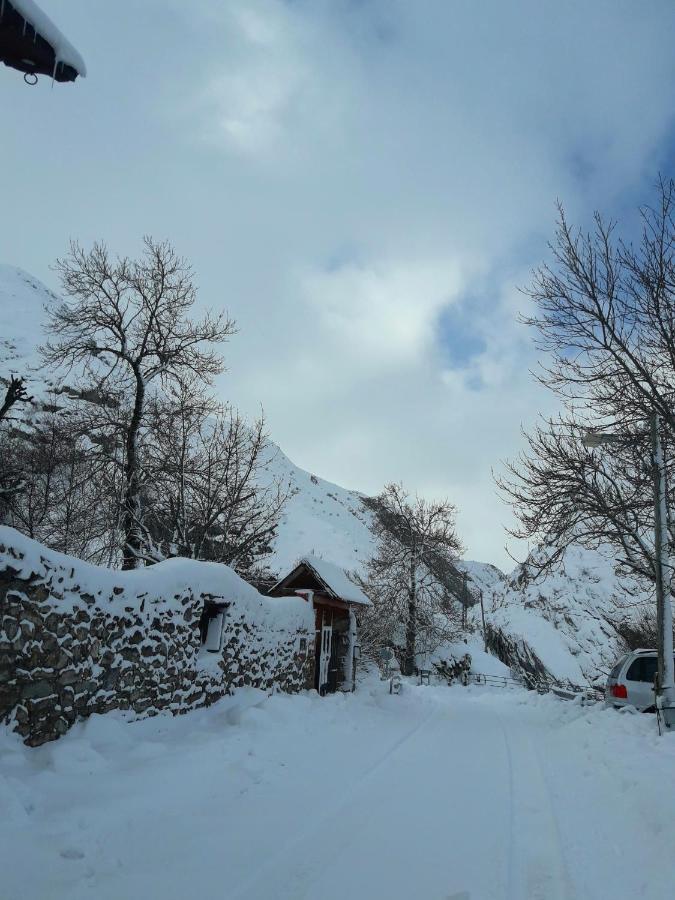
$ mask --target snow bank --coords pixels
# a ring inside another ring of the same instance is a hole
[[[180,612],[186,592],[215,599],[220,598],[247,611],[253,617],[289,622],[289,616],[305,622],[304,605],[293,597],[272,599],[262,595],[226,565],[178,558],[163,561],[155,565],[128,571],[114,570],[90,564],[73,557],[53,551],[7,526],[0,526],[0,571],[10,568],[22,579],[36,578],[39,582],[54,588],[59,612],[71,611],[82,607],[82,593],[91,594],[95,604],[109,612],[129,611],[129,607],[139,609],[149,601]]]
[[[509,678],[511,673],[509,668],[494,655],[484,650],[481,638],[475,635],[469,635],[465,641],[449,642],[444,643],[434,651],[418,658],[418,665],[425,668],[429,668],[438,663],[452,659],[459,660],[467,653],[471,655],[471,673],[478,674],[498,676]]]

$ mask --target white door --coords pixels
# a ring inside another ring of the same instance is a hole
[[[329,662],[331,654],[332,638],[332,618],[328,620],[328,614],[324,613],[321,632],[321,642],[319,662],[319,692],[328,681]]]

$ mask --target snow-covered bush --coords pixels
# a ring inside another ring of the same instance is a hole
[[[444,680],[450,685],[457,683],[457,682],[466,683],[471,670],[472,660],[470,653],[466,653],[462,657],[458,658],[451,656],[447,658],[434,661],[433,666],[438,677]]]

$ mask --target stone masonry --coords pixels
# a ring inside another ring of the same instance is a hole
[[[248,685],[268,690],[296,691],[313,686],[314,623],[310,605],[300,598],[264,598],[243,581],[234,592],[229,587],[242,581],[226,567],[188,561],[169,561],[137,574],[100,569],[52,552],[7,528],[0,528],[0,721],[9,723],[32,747],[63,735],[78,718],[119,708],[145,717],[166,709],[175,714],[211,704],[240,686]],[[221,652],[211,653],[201,645],[200,620],[206,604],[216,604],[225,612]],[[217,591],[219,569],[224,575],[222,593]]]

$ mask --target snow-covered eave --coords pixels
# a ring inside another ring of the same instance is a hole
[[[363,600],[351,598],[337,593],[331,587],[321,576],[309,562],[304,562],[312,571],[320,582],[324,587],[327,594],[334,599],[348,604],[361,605],[370,605],[370,601],[363,602]]]
[[[87,72],[86,65],[82,56],[46,14],[41,9],[34,0],[0,0],[0,12],[4,11],[5,4],[11,5],[53,49],[55,56],[55,68],[60,63],[70,66],[82,77],[86,77]]]
[[[311,558],[303,557],[298,562],[291,572],[287,574],[282,578],[270,589],[269,594],[281,588],[285,582],[291,580],[298,570],[304,566],[308,568],[323,588],[322,592],[331,598],[349,605],[370,606],[372,602],[354,585],[354,591],[358,591],[358,595],[352,594],[347,594],[343,591],[337,591],[317,568],[313,563]],[[348,580],[346,574],[343,569],[344,578]],[[329,564],[338,568],[335,564]]]
[[[350,594],[344,591],[339,591],[329,583],[330,582],[319,569],[312,558],[304,557],[300,560],[299,565],[305,565],[310,569],[321,584],[324,585],[329,596],[346,603],[363,606],[367,606],[371,605],[370,600],[358,589],[356,585],[353,585],[354,591],[359,593]],[[345,571],[341,570],[346,581],[350,581]],[[340,568],[334,564],[328,563],[336,568]]]

